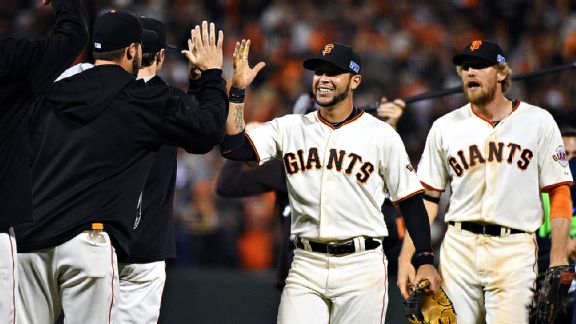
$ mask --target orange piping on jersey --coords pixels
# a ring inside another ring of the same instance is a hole
[[[519,106],[521,102],[520,100],[516,100],[516,105],[513,106],[512,112],[516,112],[515,111]]]
[[[358,114],[353,118],[343,123],[336,128],[339,128],[356,120],[364,114],[364,110],[360,110]],[[317,113],[319,120],[324,124],[328,126],[333,129],[336,129],[331,123],[327,121],[321,116],[320,111],[319,109],[317,112]]]
[[[259,165],[260,159],[257,149],[253,142],[249,134],[245,133],[246,137],[250,143],[253,149],[256,154],[256,161]]]
[[[477,113],[476,112],[471,103],[470,108],[470,109],[475,116],[481,119],[486,122],[493,128],[497,127],[489,120]]]
[[[559,218],[565,218],[571,221],[572,215],[572,210],[571,201],[570,190],[568,185],[561,185],[555,187],[549,191],[550,203],[550,219]]]
[[[555,187],[563,185],[567,185],[571,186],[575,184],[574,183],[573,181],[567,181],[558,183],[550,185],[549,185],[540,189],[541,192],[548,192]]]
[[[471,103],[470,108],[471,110],[474,115],[488,123],[493,128],[497,127],[489,120],[482,116],[477,113],[476,112]],[[515,105],[514,105],[512,109],[512,114],[519,106],[521,101],[519,100],[517,100]]]
[[[421,181],[421,184],[427,189],[434,191],[440,192],[440,193],[444,192],[444,190],[435,188],[429,185],[424,182]]]
[[[401,198],[397,200],[392,202],[395,205],[397,205],[403,201],[411,197],[421,193],[424,193],[424,191],[425,190],[421,189],[417,191]]]

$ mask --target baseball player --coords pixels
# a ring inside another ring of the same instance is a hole
[[[237,43],[234,58],[234,71],[230,93],[230,111],[227,124],[227,135],[221,145],[222,156],[234,160],[254,161],[261,164],[272,159],[283,159],[291,210],[291,229],[297,247],[282,295],[278,315],[278,323],[380,323],[384,321],[387,304],[387,261],[380,243],[388,234],[381,208],[387,192],[403,212],[408,229],[417,239],[417,254],[413,261],[418,271],[416,280],[430,279],[434,291],[439,284],[439,276],[434,267],[430,239],[430,230],[421,197],[422,189],[399,136],[389,125],[353,106],[353,93],[361,83],[361,59],[350,46],[336,43],[327,44],[317,57],[305,60],[304,68],[314,71],[312,90],[321,109],[304,115],[289,115],[275,119],[245,134],[243,115],[243,90],[265,64],[260,63],[252,69],[248,67],[249,40]]]
[[[543,109],[518,100],[509,100],[504,94],[510,88],[511,71],[507,63],[507,56],[498,44],[484,40],[476,40],[466,46],[463,52],[452,57],[463,82],[464,92],[469,103],[435,121],[429,133],[418,169],[418,175],[426,189],[424,199],[431,221],[437,216],[440,193],[448,186],[451,188],[450,207],[445,216],[448,229],[441,245],[440,258],[440,270],[442,277],[442,286],[453,302],[460,323],[527,323],[537,271],[536,261],[537,249],[534,233],[543,222],[540,191],[549,192],[551,202],[552,246],[550,266],[567,265],[566,248],[571,216],[569,188],[572,179],[558,127],[550,114]],[[411,240],[407,237],[400,258],[398,285],[406,298],[413,269],[408,262],[413,249]]]
[[[129,244],[135,223],[136,207],[156,152],[163,145],[178,145],[193,153],[204,153],[220,142],[224,132],[227,110],[225,83],[221,75],[223,33],[216,36],[215,25],[204,22],[190,33],[197,47],[197,53],[184,52],[202,73],[197,81],[201,100],[197,101],[185,92],[165,86],[152,86],[134,78],[141,63],[141,42],[155,39],[156,33],[144,30],[135,15],[124,11],[109,11],[94,22],[92,47],[96,66],[81,73],[54,83],[36,103],[31,125],[34,223],[16,227],[18,241],[20,286],[18,316],[22,323],[52,323],[63,310],[65,321],[72,323],[108,323],[117,321],[118,277],[117,253],[121,258],[129,255]]]
[[[34,98],[66,68],[80,52],[87,42],[87,33],[79,0],[53,0],[52,4],[56,21],[51,36],[46,39],[33,41],[22,39],[4,38],[0,40],[0,134],[0,323],[16,323],[16,313],[14,307],[17,288],[17,276],[16,243],[12,227],[20,223],[32,221],[32,196],[29,163],[29,148],[26,116]],[[51,0],[43,0],[44,5],[50,4]]]
[[[162,295],[166,279],[165,260],[176,257],[173,206],[176,172],[177,147],[163,145],[154,156],[154,161],[149,171],[141,198],[141,208],[138,212],[134,225],[134,231],[130,244],[130,256],[125,258],[119,258],[119,274],[120,284],[119,288],[118,319],[119,323],[128,324],[158,323]],[[138,74],[138,79],[142,79],[150,86],[168,86],[157,74],[161,69],[164,62],[166,49],[176,47],[166,44],[166,34],[164,25],[156,19],[140,17],[139,19],[144,29],[151,30],[159,34],[156,40],[143,42],[142,50],[143,54],[142,64]],[[191,87],[195,92],[199,89]]]

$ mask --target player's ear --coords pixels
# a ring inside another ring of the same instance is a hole
[[[136,55],[137,48],[135,43],[132,43],[127,47],[125,51],[126,57],[128,60],[132,60]]]
[[[360,85],[361,81],[361,75],[359,74],[355,74],[357,75],[352,75],[350,85],[351,90],[354,90]]]
[[[497,81],[500,82],[504,81],[506,79],[506,75],[503,71],[499,70],[497,70]]]

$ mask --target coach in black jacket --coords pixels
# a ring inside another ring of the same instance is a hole
[[[141,42],[150,39],[136,17],[130,13],[111,11],[98,18],[93,29],[93,48],[96,67],[55,83],[38,104],[31,126],[33,191],[34,197],[34,223],[17,227],[20,274],[22,280],[20,300],[26,307],[22,318],[31,323],[47,323],[53,321],[63,307],[66,320],[72,323],[102,323],[115,320],[118,273],[115,251],[120,257],[128,254],[128,245],[134,225],[138,199],[145,182],[155,152],[163,145],[180,146],[193,153],[205,153],[220,142],[224,133],[228,104],[224,81],[221,75],[222,57],[222,35],[215,37],[213,24],[209,34],[207,24],[193,30],[194,41],[198,42],[196,55],[189,55],[190,61],[202,70],[198,101],[184,92],[164,86],[148,86],[133,77],[139,70],[141,55]],[[87,230],[99,228],[102,223],[104,231],[96,234]],[[108,233],[114,249],[109,245]]]
[[[9,38],[0,39],[0,275],[0,323],[15,323],[14,303],[17,286],[14,278],[15,270],[15,248],[14,233],[9,229],[16,224],[32,221],[32,208],[31,185],[29,165],[29,152],[27,123],[25,117],[33,100],[47,84],[51,83],[73,60],[86,44],[88,38],[79,0],[53,0],[56,22],[51,35],[48,39],[34,41]],[[51,1],[45,0],[45,5]]]

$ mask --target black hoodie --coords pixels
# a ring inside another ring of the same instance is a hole
[[[87,32],[79,0],[53,0],[56,21],[52,34],[48,39],[33,41],[24,39],[0,38],[0,230],[14,225],[32,220],[32,208],[31,185],[29,165],[28,126],[26,118],[33,100],[47,84],[52,83],[66,68],[80,52],[88,40]]]
[[[166,85],[148,86],[141,80],[135,80],[133,76],[117,65],[100,65],[54,84],[36,102],[31,124],[32,167],[34,223],[15,227],[19,252],[28,252],[62,244],[90,227],[93,222],[103,223],[105,231],[110,234],[119,257],[127,255],[129,242],[134,224],[138,199],[142,190],[155,153],[163,145],[181,146],[191,153],[206,153],[222,140],[225,128],[228,104],[225,83],[219,69],[205,71],[198,82],[199,90],[197,100],[192,96]]]

